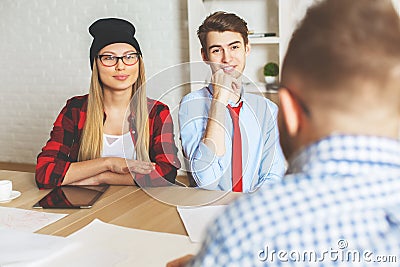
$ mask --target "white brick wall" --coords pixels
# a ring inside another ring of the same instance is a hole
[[[89,25],[100,17],[120,17],[130,20],[136,26],[138,39],[142,47],[148,77],[152,77],[164,69],[189,60],[187,24],[187,0],[0,0],[0,48],[2,61],[0,65],[0,161],[27,163],[35,163],[37,154],[48,139],[52,124],[67,99],[75,95],[87,93],[90,78],[89,49],[91,42],[91,37],[88,32]],[[177,128],[176,107],[182,96],[188,92],[188,88],[180,87],[161,99],[171,107],[175,121],[175,128]],[[188,69],[182,68],[167,77],[161,77],[162,81],[169,79],[167,84],[175,84],[188,79]],[[169,88],[150,88],[149,95],[156,98]],[[317,0],[308,0],[297,5],[305,7]],[[400,0],[393,0],[398,11],[400,9]]]
[[[138,31],[136,36],[140,43],[143,52],[148,77],[169,66],[188,61],[187,13],[186,0],[79,0],[0,0],[0,46],[2,62],[0,66],[0,126],[0,161],[28,163],[35,163],[37,154],[48,139],[52,124],[67,99],[75,95],[87,93],[90,79],[89,49],[92,39],[88,32],[89,25],[100,17],[117,17],[124,18],[132,22]],[[173,107],[187,91],[182,88],[162,100]],[[186,73],[182,72],[176,79],[182,78]]]

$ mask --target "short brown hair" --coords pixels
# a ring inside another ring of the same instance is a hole
[[[307,86],[322,87],[326,90],[343,87],[352,81],[367,79],[376,83],[384,84],[389,78],[395,67],[400,61],[400,20],[390,0],[351,0],[327,0],[309,9],[305,18],[292,36],[282,68],[282,81],[284,85],[294,75],[302,80]]]
[[[207,52],[207,34],[212,31],[222,32],[227,31],[237,32],[241,34],[245,45],[249,44],[248,43],[248,32],[247,23],[241,18],[235,14],[219,11],[209,15],[203,22],[198,29],[197,34],[202,46],[203,50]]]

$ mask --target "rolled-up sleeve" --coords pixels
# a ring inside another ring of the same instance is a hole
[[[188,168],[199,187],[211,190],[219,190],[219,183],[226,170],[226,165],[223,158],[219,157],[201,141],[202,139],[207,125],[209,104],[211,100],[207,98],[202,98],[190,97],[190,95],[183,98],[180,105],[179,114],[180,137],[181,139],[183,152],[186,159],[187,164],[186,168]]]
[[[35,178],[38,188],[52,188],[61,185],[68,169],[71,163],[77,161],[77,156],[79,148],[79,137],[86,118],[86,114],[84,110],[82,110],[86,102],[87,96],[82,96],[68,100],[66,106],[61,111],[54,123],[53,128],[50,134],[50,138],[42,149],[37,158]]]
[[[177,172],[181,165],[177,155],[178,150],[175,144],[173,121],[168,107],[160,102],[156,102],[149,115],[150,125],[150,150],[149,154],[151,161],[156,163],[155,169],[149,174],[136,174],[135,180],[141,187],[154,186],[167,186],[175,183]]]

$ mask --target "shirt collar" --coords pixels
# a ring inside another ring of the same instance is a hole
[[[239,106],[240,102],[244,101],[243,100],[244,88],[242,85],[240,95],[240,100],[236,103],[232,102],[234,101],[229,100],[228,103],[231,107],[235,107]],[[213,95],[213,87],[211,83],[206,87],[206,88],[212,98]]]
[[[395,139],[375,136],[349,135],[334,134],[322,139],[298,152],[289,162],[288,174],[293,173],[313,173],[318,172],[335,173],[343,175],[369,172],[370,168],[365,166],[382,166],[396,168],[400,169],[400,141]],[[355,163],[360,167],[355,170],[353,163]]]

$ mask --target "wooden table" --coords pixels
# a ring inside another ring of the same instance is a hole
[[[202,204],[217,199],[212,205],[227,204],[241,194],[237,193],[229,193],[217,191],[209,191],[192,188],[178,187],[153,188],[144,190],[135,186],[111,186],[90,209],[45,209],[42,211],[69,214],[60,220],[41,229],[37,233],[61,236],[67,236],[90,223],[93,219],[97,218],[107,223],[133,228],[153,231],[187,235],[186,231],[177,211],[175,204],[187,206]],[[8,203],[0,203],[0,206],[13,207],[32,210],[38,210],[31,207],[51,190],[39,190],[35,183],[33,173],[0,170],[0,180],[5,179],[13,180],[13,190],[19,190],[22,194],[20,197]],[[166,200],[171,204],[167,204],[157,199]]]

